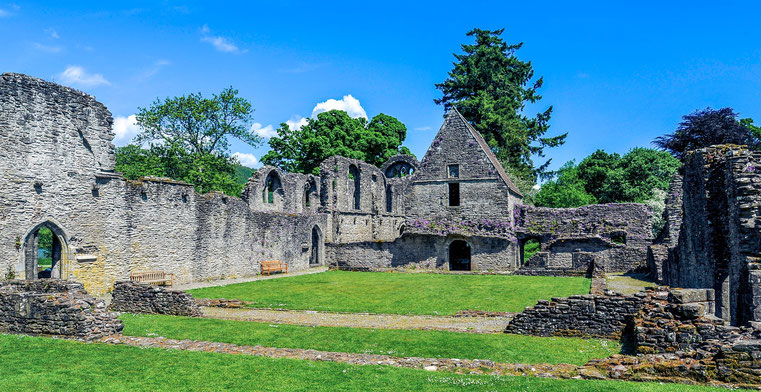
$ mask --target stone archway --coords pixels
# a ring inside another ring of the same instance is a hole
[[[449,246],[449,269],[452,271],[471,271],[471,247],[469,243],[464,240],[453,240]]]
[[[311,235],[311,244],[309,264],[311,266],[317,266],[322,264],[322,254],[323,242],[322,235],[321,231],[317,225],[312,228]]]
[[[33,227],[27,234],[23,244],[24,248],[23,255],[24,261],[25,279],[29,280],[49,278],[63,278],[63,266],[67,253],[67,248],[66,237],[63,230],[56,224],[48,220]]]

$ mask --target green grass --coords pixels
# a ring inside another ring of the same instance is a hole
[[[530,239],[525,242],[523,252],[523,257],[524,263],[528,261],[532,256],[540,250],[540,242],[535,239]]]
[[[122,314],[121,318],[125,325],[124,334],[136,336],[163,336],[168,338],[198,340],[246,345],[259,345],[272,347],[312,349],[327,351],[359,353],[382,354],[405,357],[434,357],[472,359],[486,359],[499,362],[522,363],[560,363],[583,364],[594,358],[603,358],[621,351],[619,342],[604,340],[589,340],[577,338],[549,338],[504,334],[475,334],[439,331],[399,330],[334,327],[316,327],[223,320],[154,315],[140,315]]]
[[[362,366],[325,362],[319,362],[161,349],[142,349],[133,347],[83,343],[36,337],[0,335],[0,391],[206,391],[239,390],[294,391],[477,391],[634,391],[663,392],[722,391],[718,389],[674,384],[640,383],[605,381],[562,380],[520,377],[475,376],[378,366]]]
[[[268,307],[290,309],[307,309],[324,311],[402,314],[451,315],[460,310],[473,309],[492,311],[518,312],[542,299],[589,293],[590,279],[578,277],[549,277],[482,275],[330,271],[322,273],[190,290],[193,297],[239,299],[252,302],[254,307]]]

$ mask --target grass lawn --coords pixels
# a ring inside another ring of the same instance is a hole
[[[594,358],[603,358],[621,351],[618,342],[606,340],[588,340],[577,338],[549,338],[504,334],[475,334],[438,331],[370,329],[339,327],[316,327],[224,320],[155,315],[140,315],[122,314],[121,318],[125,325],[124,334],[136,336],[163,336],[168,338],[198,340],[246,345],[259,345],[272,347],[312,349],[327,351],[379,354],[407,357],[434,357],[476,359],[487,359],[499,362],[528,363],[560,363],[583,364]]]
[[[589,293],[590,280],[582,277],[507,276],[501,275],[468,275],[411,273],[329,271],[322,273],[189,290],[193,297],[238,299],[252,302],[254,307],[266,307],[290,309],[305,309],[340,312],[362,312],[396,314],[452,315],[460,310],[473,309],[493,311],[518,312],[542,299]]]
[[[0,390],[5,391],[205,391],[238,390],[295,391],[388,391],[392,390],[437,391],[648,391],[656,392],[699,391],[722,391],[718,389],[673,384],[639,383],[607,381],[559,380],[538,378],[479,376],[464,375],[380,366],[360,366],[336,363],[267,358],[225,354],[156,349],[142,349],[133,347],[83,343],[46,338],[5,335],[0,335]]]

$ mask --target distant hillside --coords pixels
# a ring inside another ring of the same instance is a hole
[[[251,177],[252,173],[257,170],[244,166],[240,165],[236,165],[235,172],[235,178],[236,182],[242,185],[245,185],[250,177]]]

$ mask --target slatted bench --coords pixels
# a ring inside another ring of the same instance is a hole
[[[265,273],[269,276],[271,272],[275,272],[278,271],[288,273],[288,265],[278,260],[273,260],[269,261],[261,261],[261,271],[263,275]]]
[[[156,285],[164,285],[173,286],[174,278],[174,274],[169,273],[169,274],[162,271],[143,271],[139,272],[131,272],[130,277],[130,281],[138,283],[144,283]]]

